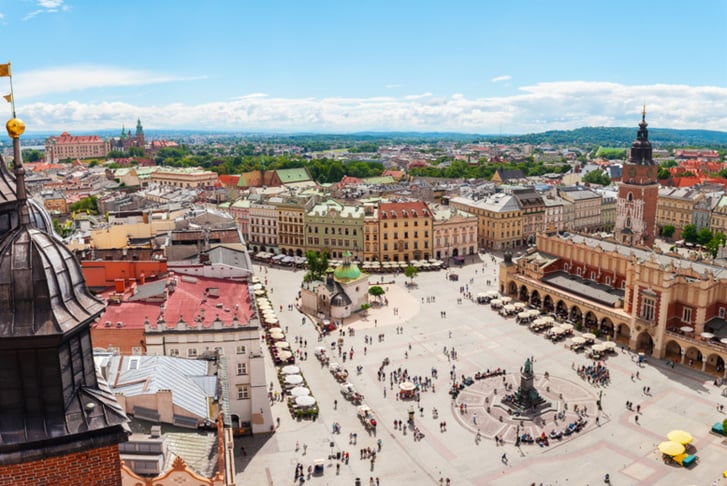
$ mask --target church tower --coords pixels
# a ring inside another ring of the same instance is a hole
[[[121,484],[119,444],[127,440],[127,419],[123,410],[98,374],[93,359],[90,326],[105,308],[104,303],[89,293],[80,266],[72,254],[48,229],[48,218],[39,217],[26,192],[19,138],[25,128],[22,121],[14,118],[7,123],[8,133],[13,141],[14,159],[13,174],[0,168],[0,222],[3,230],[0,234],[0,484],[106,485]]]
[[[143,127],[139,118],[138,117],[137,122],[135,136],[135,144],[137,147],[141,147],[143,149],[145,146],[145,139],[144,134]]]
[[[624,164],[622,172],[622,181],[619,187],[616,209],[615,232],[616,239],[621,243],[628,245],[651,247],[654,243],[656,227],[656,216],[658,193],[657,166],[652,158],[652,148],[648,138],[647,124],[645,120],[646,112],[644,108],[636,139],[632,144],[628,161]]]

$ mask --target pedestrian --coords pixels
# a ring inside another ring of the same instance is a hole
[[[307,451],[307,444],[304,443],[303,446],[303,455],[306,455]]]
[[[339,475],[340,471],[340,463],[336,463],[336,475]]]
[[[637,424],[639,423],[639,419],[638,415],[635,415],[635,423]]]
[[[334,400],[334,410],[337,410],[337,400]]]
[[[241,455],[244,457],[246,457],[247,453],[246,452],[245,446],[241,447]]]
[[[506,453],[502,453],[504,454],[501,457],[501,462],[503,462],[505,464],[509,463],[508,462],[507,456]]]

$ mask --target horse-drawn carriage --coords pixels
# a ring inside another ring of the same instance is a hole
[[[377,426],[377,422],[373,414],[371,409],[366,405],[362,405],[358,407],[357,412],[359,419],[366,429],[367,431],[371,431],[375,432]]]

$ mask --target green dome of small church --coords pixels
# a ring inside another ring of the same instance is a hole
[[[355,263],[351,259],[351,253],[347,251],[344,257],[343,263],[336,268],[334,272],[335,279],[350,281],[358,279],[361,275],[361,271]]]

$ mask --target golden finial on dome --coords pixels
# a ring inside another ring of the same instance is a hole
[[[26,127],[24,122],[21,119],[13,117],[6,124],[6,128],[9,136],[13,139],[19,138],[24,132]]]

